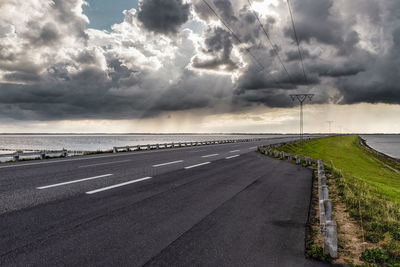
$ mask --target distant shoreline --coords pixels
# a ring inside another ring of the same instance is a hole
[[[388,155],[373,148],[367,144],[367,140],[362,138],[361,136],[357,136],[359,137],[359,143],[365,148],[371,151],[372,152],[377,154],[388,159],[389,160],[399,163],[400,163],[400,158],[393,157]]]

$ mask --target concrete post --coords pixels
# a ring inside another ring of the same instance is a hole
[[[13,157],[13,161],[15,162],[19,161],[19,154],[16,153]]]
[[[67,157],[68,155],[68,151],[65,149],[63,149],[62,155],[63,157]]]
[[[322,186],[327,184],[327,180],[325,175],[320,175],[322,176],[318,176],[318,182],[319,186]]]
[[[296,161],[296,164],[301,164],[301,160],[300,156],[296,155],[295,157]]]
[[[328,221],[332,220],[332,204],[330,199],[324,199],[323,202],[325,213],[325,217],[327,221],[330,220]]]
[[[136,147],[139,152],[141,150],[140,145],[137,145]]]
[[[45,151],[41,151],[40,154],[40,159],[43,160],[46,158],[46,154]]]
[[[118,151],[116,147],[113,147],[113,153],[117,153]]]
[[[128,146],[126,146],[126,151],[129,152],[130,152],[130,147]]]
[[[147,150],[150,150],[151,148],[150,144],[147,145]]]
[[[328,186],[326,185],[321,185],[323,186],[319,186],[321,187],[322,197],[324,200],[327,199],[329,199],[329,195]]]
[[[326,256],[328,254],[333,258],[337,258],[337,225],[335,221],[326,221],[325,228],[324,237],[324,241],[323,252]]]
[[[280,155],[280,159],[282,159],[282,161],[285,157],[285,152],[281,152]]]
[[[319,204],[320,218],[320,224],[322,228],[325,225],[326,220],[325,211],[325,207],[323,201],[324,200],[319,200]],[[324,229],[320,229],[322,230]]]

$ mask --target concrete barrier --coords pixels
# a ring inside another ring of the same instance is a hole
[[[320,217],[320,221],[321,231],[323,238],[323,252],[325,255],[329,254],[333,258],[337,258],[337,225],[335,221],[332,221],[332,202],[329,198],[329,192],[328,187],[326,183],[326,178],[325,174],[324,167],[322,160],[317,160],[318,180],[319,203]]]
[[[301,157],[299,155],[295,155],[296,163],[297,164],[301,164]]]
[[[28,157],[34,157],[43,160],[52,155],[58,155],[56,156],[67,157],[68,155],[68,151],[64,149],[63,150],[55,151],[45,151],[25,152],[18,152],[10,154],[1,154],[0,156],[5,158],[8,157],[12,157],[15,162],[19,161],[21,158]]]

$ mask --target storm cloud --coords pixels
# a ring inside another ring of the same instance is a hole
[[[82,11],[83,0],[28,1],[16,0],[3,0],[0,5],[0,117],[22,120],[111,119],[154,117],[172,111],[207,109],[209,113],[224,112],[223,107],[234,107],[235,111],[261,106],[272,107],[290,107],[294,104],[287,95],[298,92],[311,92],[316,94],[315,103],[357,104],[362,102],[400,104],[400,2],[395,0],[374,1],[370,0],[291,0],[307,78],[305,82],[286,1],[280,0],[268,5],[260,1],[253,1],[252,7],[246,0],[206,0],[229,28],[225,27],[202,0],[140,0],[138,9],[123,10],[124,20],[111,26],[110,32],[89,28],[89,20]],[[201,30],[194,30],[190,23],[199,23]],[[257,15],[270,40],[259,25]]]
[[[147,29],[155,32],[168,34],[169,33],[175,33],[179,30],[180,26],[188,20],[190,12],[190,8],[189,4],[185,4],[180,0],[144,0],[139,2],[139,7],[138,18],[143,24]]]

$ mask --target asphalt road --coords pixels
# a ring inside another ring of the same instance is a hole
[[[255,152],[257,144],[278,142],[283,140],[270,140],[258,142],[217,145],[114,154],[95,155],[86,157],[23,162],[0,165],[0,266],[7,266],[227,266],[322,266],[321,264],[304,259],[304,236],[311,191],[311,171],[301,167],[265,157]]]

